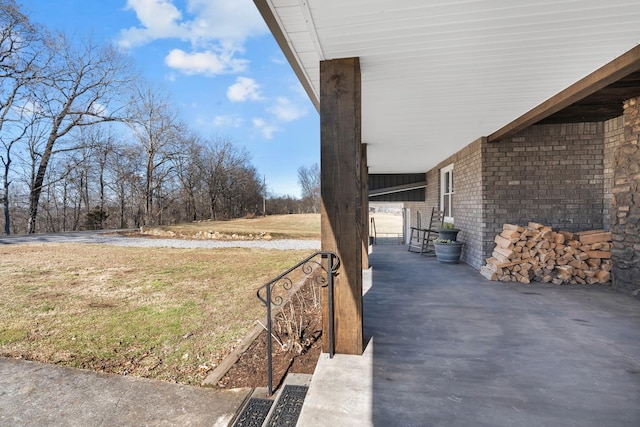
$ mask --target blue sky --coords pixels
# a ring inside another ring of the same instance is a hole
[[[95,40],[114,43],[131,55],[138,67],[148,79],[165,87],[172,95],[182,119],[195,131],[206,138],[229,137],[238,147],[246,147],[258,172],[266,177],[268,189],[273,194],[300,196],[296,172],[300,166],[309,166],[319,161],[319,117],[251,0],[18,0],[31,19],[53,30],[62,30],[74,39],[89,36]]]

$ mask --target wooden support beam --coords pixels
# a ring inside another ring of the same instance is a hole
[[[586,97],[628,75],[640,69],[640,44],[612,61],[537,106],[517,119],[488,136],[488,142],[495,142],[511,136]]]
[[[320,61],[321,186],[322,208],[321,231],[322,250],[335,251],[341,260],[335,284],[335,349],[337,353],[350,354],[363,354],[362,283],[362,237],[361,130],[361,83],[359,58]],[[323,311],[326,320],[326,306]]]

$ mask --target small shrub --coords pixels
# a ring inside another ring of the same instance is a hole
[[[103,229],[103,224],[109,216],[105,211],[98,206],[96,206],[93,210],[89,211],[86,215],[86,224],[87,229],[92,230],[98,230]]]

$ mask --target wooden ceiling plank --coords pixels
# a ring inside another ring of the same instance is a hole
[[[531,110],[488,136],[488,142],[496,142],[509,137],[575,103],[640,69],[640,45],[637,46],[552,97],[535,107]]]

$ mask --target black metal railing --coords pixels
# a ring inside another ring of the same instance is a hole
[[[377,237],[377,231],[374,217],[370,217],[370,240],[369,244],[375,245],[377,242],[376,243]]]
[[[267,335],[268,393],[270,397],[273,392],[272,349],[272,328],[273,308],[283,306],[286,302],[286,296],[281,294],[293,289],[294,281],[290,275],[298,270],[306,278],[314,275],[314,282],[323,287],[327,287],[328,311],[328,328],[329,354],[332,359],[335,353],[334,332],[334,278],[337,274],[340,263],[338,256],[333,252],[327,251],[319,251],[311,255],[259,288],[257,292],[257,296],[267,309],[266,324]],[[276,287],[282,288],[280,293],[276,292]]]

